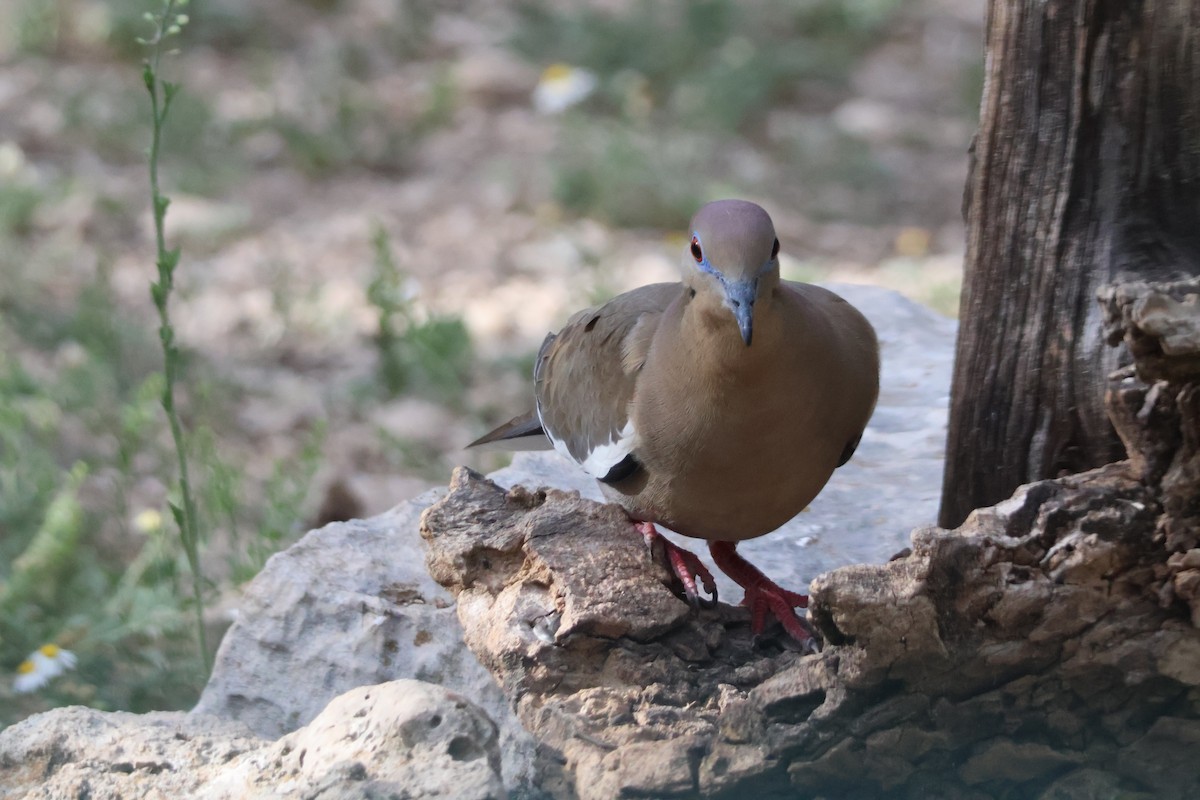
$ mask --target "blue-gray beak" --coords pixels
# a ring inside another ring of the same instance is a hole
[[[727,300],[734,314],[742,338],[747,346],[751,345],[752,338],[753,316],[754,304],[757,291],[757,281],[741,280],[726,282],[725,287]]]

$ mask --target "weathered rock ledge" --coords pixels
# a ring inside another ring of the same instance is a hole
[[[958,531],[918,530],[911,553],[884,565],[837,569],[813,583],[813,618],[829,645],[819,655],[802,657],[779,647],[777,639],[753,643],[745,612],[726,606],[696,613],[666,592],[638,537],[617,511],[565,493],[504,492],[479,476],[457,472],[449,495],[425,513],[432,573],[455,593],[467,643],[502,684],[522,721],[542,744],[544,787],[556,796],[796,796],[797,790],[834,794],[887,791],[894,797],[986,797],[1019,790],[1024,797],[1077,783],[1179,796],[1200,788],[1192,754],[1200,739],[1200,636],[1183,605],[1164,599],[1176,584],[1189,586],[1200,573],[1200,549],[1186,551],[1173,574],[1156,525],[1162,511],[1124,462],[1072,478],[1033,484],[999,507],[978,512]]]
[[[959,530],[918,529],[910,550],[885,564],[842,567],[813,581],[811,616],[827,645],[818,655],[802,656],[781,646],[779,636],[752,641],[745,611],[726,606],[696,613],[664,588],[666,578],[620,511],[559,491],[504,490],[465,469],[455,473],[449,492],[421,518],[431,575],[454,594],[467,643],[502,686],[521,721],[537,740],[542,787],[557,797],[707,797],[886,796],[902,798],[1043,797],[1200,797],[1200,629],[1200,389],[1178,363],[1195,355],[1143,344],[1141,351],[1175,366],[1144,374],[1170,377],[1147,386],[1128,375],[1117,376],[1108,398],[1132,459],[1089,472],[1024,486],[1010,501],[975,512]],[[1136,291],[1115,305],[1117,315],[1140,296]],[[1178,331],[1158,320],[1157,331]]]

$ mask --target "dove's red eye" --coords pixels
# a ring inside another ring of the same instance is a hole
[[[697,264],[703,261],[703,255],[698,237],[694,236],[693,235],[690,246],[690,251]]]
[[[780,251],[780,243],[777,237],[773,243],[771,254],[771,258],[774,259],[777,257]]]

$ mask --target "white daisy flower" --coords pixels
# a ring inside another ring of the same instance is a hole
[[[14,681],[13,688],[16,693],[28,693],[38,690],[66,671],[76,666],[77,658],[74,654],[53,644],[46,644],[35,651],[17,667],[17,676]]]
[[[532,94],[533,105],[538,112],[545,114],[558,114],[586,99],[595,89],[598,82],[596,76],[587,70],[562,63],[555,63],[545,68]]]

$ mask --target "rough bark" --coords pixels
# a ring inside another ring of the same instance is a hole
[[[972,509],[1000,501],[1020,484],[1094,467],[1122,456],[1101,402],[1105,376],[1120,364],[1099,338],[1098,312],[1092,299],[1100,286],[1119,280],[1167,280],[1200,272],[1200,2],[1181,0],[991,0],[988,17],[986,73],[980,123],[966,195],[967,251],[939,525],[957,526]]]
[[[1124,287],[1105,293],[1109,338],[1135,341],[1139,375],[1116,375],[1108,391],[1113,420],[1136,457],[1076,475],[1024,485],[1009,501],[974,512],[959,530],[916,530],[911,551],[885,564],[845,567],[820,576],[811,587],[811,618],[826,643],[820,654],[792,653],[778,631],[753,639],[746,610],[725,606],[694,612],[662,588],[666,579],[620,511],[561,492],[503,491],[475,474],[459,470],[446,497],[426,511],[422,521],[432,576],[454,593],[468,644],[505,690],[523,724],[539,739],[545,790],[556,798],[882,796],[901,798],[1075,797],[1184,798],[1200,796],[1195,754],[1200,742],[1200,357],[1199,295],[1177,287]]]

